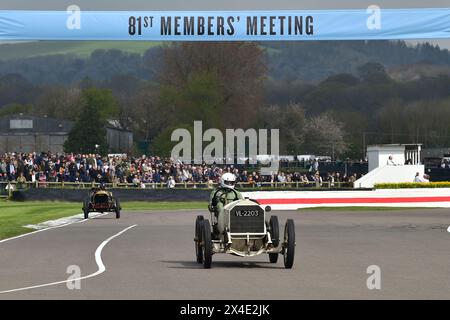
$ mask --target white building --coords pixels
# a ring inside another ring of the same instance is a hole
[[[355,188],[373,188],[376,183],[392,183],[413,182],[414,178],[418,172],[420,176],[423,176],[425,171],[424,166],[420,162],[421,144],[388,144],[384,145],[372,145],[367,148],[367,152],[369,173],[357,180],[354,185]]]

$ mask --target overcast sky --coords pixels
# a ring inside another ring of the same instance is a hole
[[[0,0],[0,10],[64,10],[70,5],[75,4],[81,7],[82,10],[185,10],[261,10],[304,9],[351,9],[366,8],[370,5],[375,4],[383,8],[416,8],[433,7],[437,8],[450,7],[450,0],[376,0],[371,1],[359,0],[278,0],[230,0],[226,1],[210,0],[103,0],[38,0]],[[446,40],[439,40],[431,42],[450,49],[450,39]]]

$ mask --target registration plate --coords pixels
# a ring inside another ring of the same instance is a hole
[[[261,213],[257,210],[236,210],[235,212],[235,216],[240,217],[258,217],[260,214]]]

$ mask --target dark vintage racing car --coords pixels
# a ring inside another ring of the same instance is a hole
[[[99,188],[92,188],[89,193],[88,198],[84,200],[83,206],[84,218],[88,220],[89,212],[115,212],[117,220],[120,218],[121,208],[120,203],[118,198],[113,197],[112,192]]]

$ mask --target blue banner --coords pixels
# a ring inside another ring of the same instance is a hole
[[[321,10],[281,11],[198,11],[194,12],[184,11],[83,11],[72,5],[67,11],[0,11],[0,40],[124,40],[179,41],[268,41],[339,40],[411,39],[450,38],[450,8],[416,9],[380,9],[375,5],[363,10]]]

